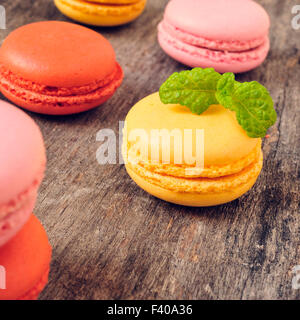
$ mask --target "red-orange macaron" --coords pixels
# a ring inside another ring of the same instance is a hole
[[[0,248],[0,300],[36,300],[48,281],[49,268],[51,257],[51,247],[48,241],[47,235],[43,227],[35,216],[31,214],[31,217],[18,234],[10,241]]]
[[[78,113],[97,107],[111,97],[122,82],[123,72],[116,60],[115,52],[109,41],[97,32],[82,26],[71,23],[58,21],[46,21],[29,24],[21,27],[12,32],[4,41],[0,49],[0,89],[4,96],[19,106],[36,113],[59,115]]]

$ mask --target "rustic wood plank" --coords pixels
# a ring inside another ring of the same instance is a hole
[[[96,110],[78,115],[63,117],[54,117],[31,114],[40,126],[44,134],[48,157],[48,167],[35,211],[47,229],[53,248],[53,258],[49,284],[40,299],[291,299],[300,299],[300,290],[292,290],[293,266],[300,264],[299,169],[299,127],[300,83],[300,32],[291,28],[291,7],[298,1],[264,0],[260,1],[270,13],[272,20],[271,40],[272,48],[267,60],[259,69],[237,76],[240,81],[258,80],[268,87],[274,99],[279,119],[270,132],[271,138],[264,141],[264,169],[253,190],[243,197],[233,202],[222,206],[209,208],[187,208],[166,203],[150,196],[136,186],[127,175],[123,165],[112,165],[100,166],[96,160],[96,152],[100,144],[96,139],[96,133],[103,128],[118,130],[118,121],[123,120],[131,106],[146,95],[158,90],[159,86],[171,73],[186,68],[165,55],[156,42],[156,27],[162,16],[167,0],[150,0],[144,14],[135,22],[127,26],[109,29],[95,28],[111,41],[126,75],[123,85],[111,100]],[[26,23],[43,20],[67,20],[56,9],[50,0],[42,3],[32,0],[1,1],[7,12],[7,30],[0,30],[0,42],[9,32]]]

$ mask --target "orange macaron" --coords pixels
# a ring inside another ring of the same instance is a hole
[[[35,216],[31,214],[31,217],[20,232],[10,241],[0,248],[0,282],[2,286],[0,286],[0,300],[35,300],[48,282],[49,267],[51,256],[51,247],[48,241],[47,235],[43,227]]]
[[[271,126],[276,122],[277,116],[272,98],[266,88],[256,81],[240,83],[236,81],[233,73],[218,74],[213,68],[193,68],[195,69],[172,74],[162,85],[159,91],[142,99],[133,106],[127,115],[125,122],[122,151],[127,172],[137,185],[152,195],[163,200],[180,205],[199,207],[213,206],[227,203],[240,197],[250,190],[258,178],[263,166],[262,140]]]
[[[37,113],[59,115],[78,113],[97,107],[110,98],[121,84],[123,77],[123,72],[116,60],[116,56],[113,48],[107,39],[97,32],[75,24],[57,21],[45,21],[29,24],[21,27],[12,32],[4,41],[0,49],[0,89],[3,95],[20,107]]]

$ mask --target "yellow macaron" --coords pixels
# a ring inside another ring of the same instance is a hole
[[[54,0],[56,6],[63,14],[76,21],[86,24],[97,26],[116,26],[128,23],[136,19],[143,11],[146,5],[147,0],[91,0],[87,1],[83,0]]]
[[[126,118],[125,124],[123,148],[123,155],[127,172],[140,187],[149,193],[161,199],[174,203],[189,206],[209,206],[222,204],[233,200],[241,196],[251,188],[257,179],[262,168],[263,159],[260,138],[250,138],[238,123],[234,112],[227,109],[220,105],[212,105],[200,115],[192,113],[187,107],[177,104],[163,104],[157,92],[140,101],[130,110]],[[203,166],[198,168],[194,160],[197,152],[197,130],[203,133],[202,140],[198,140],[198,144],[202,142]],[[170,145],[161,138],[158,140],[152,137],[157,134],[158,130],[171,133]],[[164,154],[170,154],[169,162],[165,160]]]

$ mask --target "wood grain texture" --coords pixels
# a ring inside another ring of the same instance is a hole
[[[159,86],[172,73],[186,68],[162,53],[156,39],[156,27],[162,16],[167,0],[149,0],[146,11],[138,20],[127,26],[108,29],[95,28],[110,40],[125,71],[125,81],[114,97],[98,109],[75,116],[55,117],[30,114],[41,127],[47,148],[48,162],[46,177],[42,185],[35,213],[43,222],[53,246],[53,257],[49,284],[40,299],[300,299],[300,290],[292,289],[293,267],[300,264],[299,168],[300,44],[300,32],[291,28],[291,8],[298,1],[265,0],[259,1],[268,11],[272,19],[271,40],[272,47],[266,62],[256,70],[237,76],[240,81],[258,80],[270,90],[279,116],[278,122],[269,132],[271,137],[263,142],[264,168],[254,188],[242,198],[223,206],[207,208],[190,208],[169,204],[152,197],[136,186],[127,175],[123,165],[99,165],[96,160],[96,152],[101,143],[96,141],[96,133],[103,128],[111,128],[117,132],[119,121],[124,119],[131,106],[145,96],[158,90]],[[24,24],[42,20],[67,20],[56,9],[51,1],[17,0],[2,0],[1,4],[7,9],[7,30],[0,30],[0,42],[11,31]]]

